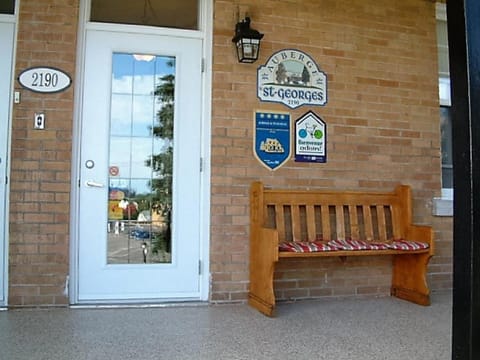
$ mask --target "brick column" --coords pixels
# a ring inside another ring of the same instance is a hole
[[[63,92],[52,94],[35,93],[23,88],[16,81],[15,89],[21,92],[21,103],[14,105],[12,127],[10,194],[9,276],[9,306],[62,305],[69,303],[64,291],[69,268],[69,212],[71,169],[71,146],[74,90],[72,86]],[[76,36],[78,21],[78,0],[21,0],[20,6],[15,74],[33,66],[49,66],[63,70],[73,78],[75,68]],[[44,112],[46,119],[45,130],[33,130],[34,112]]]

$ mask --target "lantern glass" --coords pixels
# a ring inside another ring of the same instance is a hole
[[[259,52],[259,39],[241,38],[237,43],[237,49],[238,61],[246,63],[251,63],[255,62],[258,58]]]

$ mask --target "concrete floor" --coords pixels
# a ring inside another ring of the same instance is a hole
[[[30,360],[109,359],[170,359],[269,359],[394,360],[398,359],[444,360],[451,359],[451,293],[438,293],[432,295],[432,306],[424,307],[393,298],[305,301],[278,305],[277,318],[268,318],[246,305],[180,306],[160,308],[86,309],[12,310],[0,312],[0,360],[26,359]]]

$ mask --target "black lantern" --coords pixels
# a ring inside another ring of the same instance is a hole
[[[235,35],[232,40],[236,45],[238,60],[240,62],[247,63],[251,63],[255,62],[258,58],[260,46],[260,40],[263,38],[264,34],[262,34],[258,31],[250,28],[250,23],[251,21],[249,17],[246,17],[245,19],[237,23],[235,30]]]

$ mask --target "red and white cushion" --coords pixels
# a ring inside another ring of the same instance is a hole
[[[370,250],[388,250],[389,248],[388,244],[387,243],[375,242],[368,242],[369,251]]]
[[[427,249],[429,244],[421,242],[400,239],[385,243],[379,242],[372,242],[360,240],[346,239],[338,239],[336,240],[331,240],[327,242],[318,240],[310,242],[306,241],[297,241],[280,243],[279,248],[280,251],[306,253],[311,252],[334,251],[342,250],[344,251],[377,250],[389,250],[387,249],[409,251]]]
[[[301,253],[310,252],[314,252],[315,248],[312,243],[306,242],[286,242],[288,243],[283,243],[279,245],[279,247],[280,251],[297,252],[303,252]]]
[[[429,244],[427,243],[420,242],[416,241],[412,241],[401,239],[397,240],[395,240],[392,242],[387,244],[390,249],[399,250],[411,251],[414,250],[420,250],[429,248]]]
[[[338,248],[329,244],[325,242],[319,241],[315,241],[313,242],[317,248],[317,251],[334,251],[339,250]]]
[[[370,245],[366,242],[361,240],[343,239],[338,239],[336,240],[332,240],[328,242],[328,245],[336,247],[340,250],[368,250]]]
[[[289,252],[298,252],[305,253],[310,252],[333,251],[337,250],[337,249],[321,241],[307,242],[287,242],[279,244],[279,250]]]

